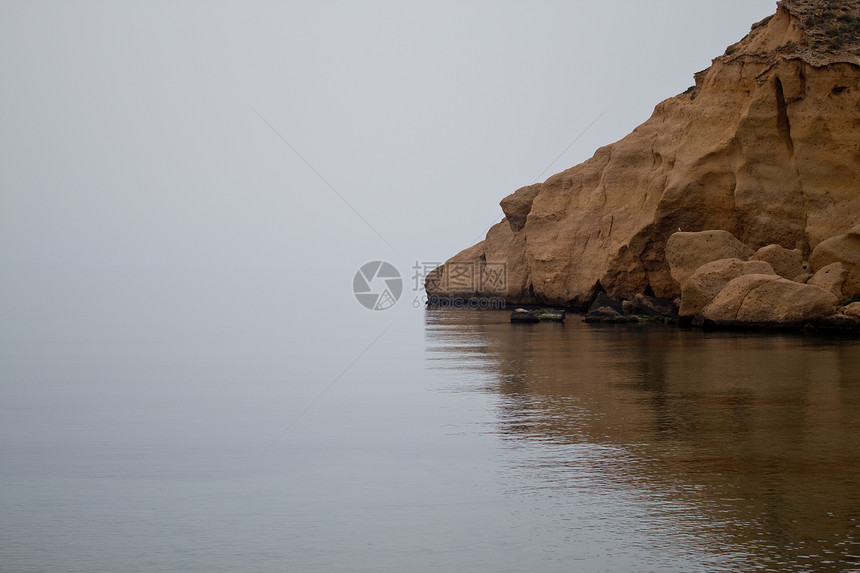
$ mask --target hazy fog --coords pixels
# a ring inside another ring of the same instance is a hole
[[[0,6],[0,72],[4,86],[0,120],[0,293],[8,327],[19,309],[65,308],[84,296],[103,304],[172,301],[184,307],[214,295],[214,308],[246,303],[265,313],[265,301],[280,299],[299,305],[328,303],[363,313],[351,296],[352,273],[366,260],[390,259],[402,272],[411,296],[410,268],[415,261],[442,261],[474,242],[502,215],[497,201],[513,190],[580,162],[648,118],[655,104],[688,88],[694,74],[748,32],[750,24],[774,12],[774,0],[558,2],[6,2]]]

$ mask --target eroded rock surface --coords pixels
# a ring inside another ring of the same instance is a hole
[[[813,268],[820,272],[834,263],[841,263],[845,274],[842,284],[842,295],[844,299],[849,299],[856,295],[860,294],[860,224],[846,233],[825,240],[816,247],[810,258],[810,262]],[[860,182],[858,182],[858,193],[860,193]]]
[[[821,288],[788,280],[775,275],[758,275],[754,274],[741,276],[730,281],[709,305],[703,309],[702,314],[705,324],[710,323],[721,326],[746,325],[800,325],[817,322],[836,313],[839,308],[839,301],[832,293]]]
[[[695,233],[685,232],[673,233],[668,239],[665,250],[666,258],[672,278],[683,287],[684,282],[704,264],[723,259],[736,259],[744,261],[754,254],[753,250],[741,242],[730,233],[720,230],[710,230]]]
[[[834,262],[822,268],[811,277],[806,283],[821,288],[831,292],[840,299],[844,298],[842,293],[847,273],[844,265],[839,262]]]
[[[803,257],[800,249],[794,249],[790,250],[778,245],[772,244],[759,249],[756,253],[750,257],[750,260],[764,261],[770,264],[776,274],[788,279],[793,280],[803,276],[806,271],[803,265]]]
[[[679,317],[683,319],[691,318],[700,313],[733,279],[745,275],[776,275],[770,264],[763,261],[745,261],[735,258],[729,258],[708,263],[698,268],[683,284]]]

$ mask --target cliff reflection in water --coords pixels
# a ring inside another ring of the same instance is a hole
[[[511,467],[512,475],[520,471],[522,488],[541,488],[557,494],[585,489],[607,493],[607,499],[637,500],[648,510],[635,514],[680,543],[716,542],[720,547],[703,548],[747,568],[846,570],[860,565],[860,366],[860,342],[796,336],[701,332],[659,327],[582,325],[578,316],[570,316],[566,324],[511,325],[505,312],[428,310],[426,317],[427,357],[431,368],[449,370],[458,390],[498,394],[497,432],[515,447],[528,447],[530,468]],[[624,511],[609,504],[606,512]]]

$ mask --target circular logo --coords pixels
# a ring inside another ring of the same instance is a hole
[[[357,300],[366,308],[377,311],[390,309],[399,299],[403,290],[403,282],[400,274],[392,264],[382,261],[373,261],[365,264],[356,272],[353,282],[353,291]]]

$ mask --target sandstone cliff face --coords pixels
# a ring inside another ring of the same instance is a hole
[[[485,240],[457,255],[429,276],[426,285],[429,295],[502,296],[512,303],[535,303],[583,307],[601,290],[615,297],[639,292],[672,299],[680,294],[681,286],[671,275],[665,256],[665,245],[672,232],[716,229],[728,231],[753,250],[772,244],[800,252],[805,260],[820,242],[847,232],[860,221],[860,2],[854,0],[782,0],[775,15],[755,25],[748,36],[731,47],[706,70],[695,75],[695,88],[657,105],[651,118],[622,140],[598,150],[590,160],[513,194],[501,202],[506,218],[490,230]],[[481,269],[505,265],[504,281],[481,281]],[[478,273],[474,281],[457,282],[454,270],[465,263]]]

